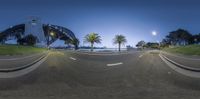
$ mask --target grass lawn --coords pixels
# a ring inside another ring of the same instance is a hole
[[[188,55],[200,55],[200,45],[189,45],[187,46],[183,46],[171,48],[166,48],[162,50],[173,53],[178,53]]]
[[[36,53],[45,51],[46,50],[48,49],[42,48],[40,48],[28,46],[13,45],[0,45],[0,55],[23,55]]]

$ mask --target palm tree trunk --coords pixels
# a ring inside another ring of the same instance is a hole
[[[120,53],[121,50],[121,44],[119,42],[118,49]]]
[[[94,43],[91,43],[91,52],[93,52],[93,47]]]

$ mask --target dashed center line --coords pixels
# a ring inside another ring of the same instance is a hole
[[[146,53],[143,53],[138,57],[141,58],[146,54],[148,54],[148,52],[144,52]]]
[[[139,58],[143,57],[144,54],[143,54],[139,56]]]
[[[70,59],[75,61],[76,60],[78,59],[71,57],[70,58]]]
[[[107,64],[107,66],[113,66],[122,65],[124,63],[120,62],[119,63]]]

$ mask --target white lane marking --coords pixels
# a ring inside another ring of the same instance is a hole
[[[172,73],[170,72],[166,72],[170,75]]]
[[[144,56],[145,55],[143,54],[138,57],[140,58]]]
[[[71,57],[70,58],[70,59],[75,61],[76,60],[78,59]]]
[[[145,52],[140,55],[139,58],[142,58],[145,54],[149,54],[149,50],[148,52]]]
[[[119,63],[107,64],[107,66],[113,66],[122,65],[124,63],[120,62]]]

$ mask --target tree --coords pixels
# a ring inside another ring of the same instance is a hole
[[[77,38],[72,39],[70,42],[70,43],[74,45],[75,50],[79,49],[78,48],[78,46],[80,42]]]
[[[21,35],[22,34],[17,33],[16,32],[15,37],[17,40],[22,38]]]
[[[199,34],[193,35],[191,39],[192,42],[193,40],[193,44],[196,44],[200,43],[200,32]]]
[[[145,41],[139,41],[137,45],[136,46],[136,47],[144,49],[145,45],[146,45]]]
[[[91,43],[91,51],[93,51],[94,43],[101,43],[101,37],[96,33],[89,33],[91,34],[87,34],[84,38],[84,42],[88,42]]]
[[[36,37],[31,34],[29,35],[28,35],[23,38],[26,44],[31,46],[35,45],[37,41],[37,37]]]
[[[181,45],[183,45],[190,44],[192,36],[187,30],[182,29],[178,29],[178,30],[170,32],[169,35],[166,36],[167,39],[170,40],[171,44],[174,45],[178,45],[176,44]]]
[[[121,50],[121,45],[126,43],[127,41],[125,37],[126,36],[120,35],[116,35],[114,39],[114,44],[118,44],[118,49],[120,53]]]
[[[161,43],[161,47],[169,47],[170,43],[171,43],[169,39],[165,38],[166,39],[163,39]]]
[[[190,44],[194,41],[190,38],[192,38],[192,34],[191,34],[186,30],[180,30],[178,31],[180,34],[180,39],[183,43],[183,45]],[[191,42],[191,40],[192,40],[192,41]]]
[[[7,38],[5,34],[1,33],[0,34],[0,43],[3,44],[6,40]]]
[[[17,43],[20,45],[24,45],[25,43],[25,39],[23,38],[21,38],[17,40]]]
[[[146,42],[146,47],[148,48],[159,49],[159,43],[152,42],[148,42],[147,44]]]

